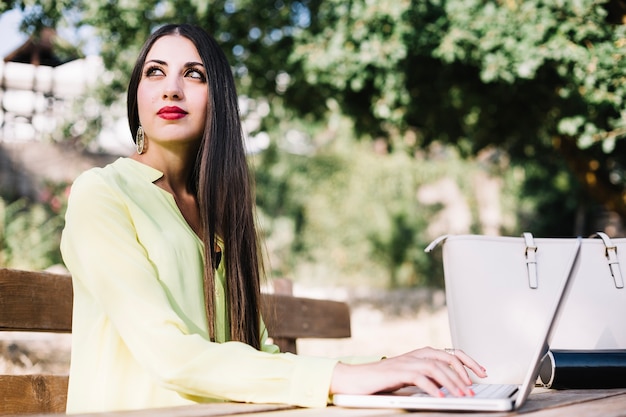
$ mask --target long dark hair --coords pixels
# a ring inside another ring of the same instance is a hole
[[[231,68],[223,52],[213,37],[199,27],[186,24],[163,26],[154,32],[147,40],[141,50],[132,73],[127,94],[127,110],[130,129],[133,138],[140,124],[137,103],[137,91],[146,57],[156,40],[166,35],[179,35],[189,39],[196,47],[207,73],[208,95],[208,114],[194,167],[188,179],[188,188],[196,195],[202,222],[205,260],[204,285],[209,332],[211,339],[215,340],[215,270],[220,259],[225,263],[227,300],[229,305],[230,339],[246,343],[260,350],[260,282],[263,268],[254,220],[254,206],[252,184],[245,151],[236,90]],[[224,246],[223,254],[215,250],[219,236]]]

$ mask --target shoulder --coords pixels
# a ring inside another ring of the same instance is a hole
[[[73,183],[70,196],[73,194],[98,194],[105,190],[121,192],[123,194],[127,194],[152,182],[161,176],[162,174],[154,169],[128,158],[118,158],[117,160],[103,167],[97,167],[89,169],[78,176]]]
[[[130,175],[124,173],[123,162],[123,158],[121,158],[103,167],[97,167],[91,168],[83,172],[74,180],[70,190],[68,205],[68,209],[72,207],[81,206],[93,207],[106,201],[121,200],[126,193],[124,183]]]
[[[73,186],[80,185],[93,182],[96,183],[112,179],[111,178],[116,175],[117,168],[120,164],[121,158],[115,161],[108,164],[102,167],[93,167],[84,171],[79,175],[76,178],[73,182]]]

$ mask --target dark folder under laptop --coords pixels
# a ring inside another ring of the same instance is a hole
[[[542,359],[548,352],[564,302],[579,263],[579,258],[581,243],[580,238],[573,250],[571,265],[560,286],[552,310],[552,316],[548,322],[542,337],[538,343],[522,385],[476,384],[472,387],[477,394],[472,397],[456,397],[452,396],[438,397],[433,397],[414,387],[406,387],[392,393],[364,395],[344,394],[335,394],[332,400],[334,405],[346,407],[369,408],[399,408],[415,410],[445,410],[468,411],[508,411],[520,408],[526,400],[535,385],[539,372]]]

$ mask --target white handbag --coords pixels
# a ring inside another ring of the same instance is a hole
[[[571,254],[577,240],[573,238],[535,238],[529,232],[520,237],[504,237],[473,235],[448,235],[439,237],[424,250],[428,252],[442,244],[445,288],[452,342],[454,347],[463,350],[486,367],[489,377],[480,381],[495,383],[521,383],[530,364],[532,354],[550,317],[546,313],[555,297],[558,285],[571,266]],[[550,348],[565,350],[603,350],[626,349],[626,292],[622,270],[626,272],[626,239],[610,239],[605,233],[597,233],[595,238],[582,239],[580,263],[570,290],[566,296],[564,309],[557,324],[557,332]]]

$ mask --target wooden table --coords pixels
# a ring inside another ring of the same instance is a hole
[[[536,388],[522,408],[516,412],[484,412],[478,413],[412,412],[396,409],[351,409],[331,406],[321,409],[312,408],[308,409],[279,405],[228,403],[202,404],[172,408],[133,411],[75,415],[75,417],[203,417],[228,416],[261,417],[386,417],[413,414],[423,417],[445,416],[490,417],[499,417],[521,415],[525,417],[583,417],[587,416],[618,417],[626,416],[626,389],[590,390],[567,390],[559,391]]]

